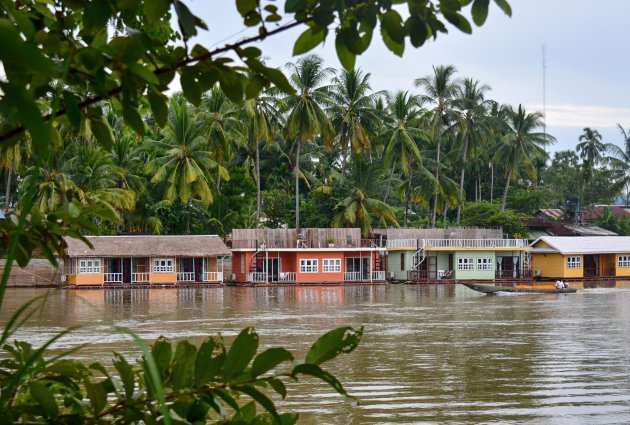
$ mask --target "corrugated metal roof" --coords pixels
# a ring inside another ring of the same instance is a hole
[[[571,230],[576,234],[580,236],[617,236],[617,233],[597,226],[582,226],[578,225],[564,224],[564,227]]]
[[[536,215],[542,215],[555,219],[559,219],[564,218],[565,214],[564,210],[560,209],[557,209],[549,208],[547,209],[540,209]]]
[[[534,253],[539,252],[549,252],[549,247],[536,247],[541,240],[546,243],[553,249],[564,255],[573,254],[601,254],[624,253],[630,253],[630,236],[576,236],[570,237],[544,236],[539,238],[531,244]]]
[[[82,241],[72,238],[64,238],[67,244],[67,256],[72,257],[135,257],[144,256],[148,257],[163,256],[195,257],[214,256],[225,256],[230,255],[230,251],[218,235],[188,235],[184,236],[168,235],[148,235],[146,236],[85,236],[95,248],[91,249]]]

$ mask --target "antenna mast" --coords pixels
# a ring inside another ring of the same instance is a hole
[[[542,55],[543,85],[543,132],[545,139],[547,135],[546,130],[546,45],[543,44],[542,49]],[[544,147],[546,154],[546,144]]]

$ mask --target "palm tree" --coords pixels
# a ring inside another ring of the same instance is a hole
[[[454,103],[458,111],[458,133],[459,139],[462,143],[462,151],[459,189],[462,202],[465,201],[464,190],[465,171],[467,163],[468,155],[475,157],[479,146],[483,140],[488,127],[487,111],[489,107],[489,102],[485,98],[485,93],[490,90],[489,86],[483,85],[478,81],[471,78],[465,78],[459,88]],[[461,214],[461,202],[457,210],[457,223],[459,226]]]
[[[262,143],[269,148],[275,141],[275,135],[276,131],[283,123],[281,111],[286,108],[286,104],[283,103],[281,99],[277,97],[273,91],[267,90],[262,92],[256,97],[245,102],[242,109],[242,115],[245,126],[247,138],[250,146],[254,144],[255,154],[255,179],[257,187],[256,214],[256,227],[260,227],[261,197],[260,148]]]
[[[414,80],[415,86],[424,89],[425,93],[422,97],[423,101],[435,105],[432,110],[431,125],[431,132],[432,140],[435,146],[436,157],[435,180],[439,182],[441,144],[445,129],[453,119],[452,114],[452,102],[457,93],[459,82],[453,78],[457,71],[455,67],[451,65],[446,66],[441,65],[433,68],[433,74]],[[432,226],[435,227],[439,188],[436,185],[434,195],[434,201],[432,217]]]
[[[325,143],[331,141],[334,133],[330,120],[321,105],[329,104],[328,87],[323,85],[333,71],[331,68],[324,68],[322,59],[312,54],[299,59],[296,64],[290,63],[287,66],[291,72],[290,80],[296,90],[296,94],[285,97],[289,110],[286,126],[286,134],[289,139],[295,139],[295,160],[294,164],[295,180],[295,203],[296,211],[295,219],[296,229],[299,229],[299,189],[300,169],[301,147],[304,142],[312,139],[316,136],[320,136]]]
[[[619,124],[617,125],[623,137],[623,148],[621,148],[615,144],[611,143],[604,145],[606,146],[608,155],[607,160],[611,171],[613,184],[613,190],[617,190],[621,192],[625,195],[626,207],[630,202],[630,197],[628,194],[628,189],[630,186],[630,129],[627,133],[624,128]]]
[[[203,114],[188,104],[183,96],[176,96],[171,100],[168,120],[163,132],[162,139],[149,141],[150,146],[157,150],[155,158],[146,164],[145,170],[152,175],[151,182],[163,185],[164,189],[162,197],[167,204],[171,204],[178,198],[185,206],[192,200],[200,202],[206,206],[211,204],[213,200],[212,180],[210,178],[214,172],[226,179],[230,176],[225,168],[214,160],[210,149],[207,131],[208,127]]]
[[[343,70],[340,75],[334,77],[330,91],[330,105],[327,111],[331,117],[331,121],[335,132],[335,140],[341,150],[342,172],[344,172],[349,152],[360,153],[370,157],[372,153],[371,144],[371,138],[379,131],[382,124],[381,114],[374,106],[376,98],[382,96],[383,92],[370,93],[371,89],[369,81],[371,73],[364,74],[359,70],[348,71]]]
[[[9,210],[11,206],[12,190],[12,181],[15,174],[21,172],[27,164],[27,161],[30,156],[31,146],[30,139],[27,138],[9,147],[2,146],[0,150],[0,169],[6,169],[5,210]]]
[[[510,181],[517,178],[521,172],[534,179],[536,173],[534,162],[535,158],[547,158],[545,147],[556,142],[555,138],[543,132],[534,132],[537,128],[542,127],[543,115],[539,112],[528,113],[520,104],[515,112],[511,106],[505,106],[506,123],[507,129],[496,149],[493,162],[504,164],[506,172],[506,180],[501,208],[502,213],[505,208]]]
[[[387,95],[387,104],[384,130],[374,139],[374,143],[383,145],[383,153],[382,157],[385,164],[391,168],[390,181],[396,169],[400,169],[405,176],[411,176],[414,166],[421,166],[423,159],[422,153],[418,146],[420,141],[428,139],[428,134],[418,126],[424,112],[421,108],[421,102],[418,96],[401,91],[392,96]],[[390,186],[386,190],[384,198],[386,203],[389,194]]]
[[[207,129],[207,139],[210,145],[211,158],[218,164],[226,166],[233,157],[235,143],[242,143],[244,140],[244,136],[241,130],[242,125],[238,118],[239,110],[227,97],[219,87],[215,84],[210,91],[203,96],[199,112],[203,115],[202,119],[206,121]],[[217,189],[221,184],[222,173],[217,173]]]
[[[587,127],[583,129],[584,134],[579,136],[579,142],[576,147],[577,152],[579,153],[584,162],[584,179],[585,183],[589,181],[592,176],[595,166],[604,159],[602,154],[606,151],[606,147],[602,142],[602,135],[596,130]]]
[[[375,163],[370,164],[364,157],[357,155],[352,155],[348,164],[348,172],[337,189],[342,199],[337,205],[339,212],[332,221],[333,227],[354,226],[360,227],[363,236],[367,236],[372,229],[372,225],[377,219],[393,225],[398,226],[392,207],[377,198],[383,191],[385,182],[384,177],[384,171],[381,166]]]

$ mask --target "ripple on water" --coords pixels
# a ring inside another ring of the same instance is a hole
[[[585,290],[571,296],[527,296],[485,297],[451,286],[414,286],[394,285],[371,288],[339,287],[313,288],[221,288],[209,290],[149,290],[138,292],[85,293],[90,303],[81,301],[70,291],[52,293],[48,301],[55,304],[14,336],[40,345],[66,327],[80,323],[83,327],[60,340],[53,349],[69,348],[85,343],[89,345],[75,356],[87,361],[108,359],[114,350],[133,360],[139,356],[139,349],[128,336],[115,331],[112,325],[124,326],[149,341],[163,335],[173,340],[190,338],[196,341],[219,332],[229,341],[245,326],[255,326],[261,337],[261,347],[285,345],[300,358],[317,337],[330,328],[346,325],[365,325],[364,340],[355,352],[322,366],[340,377],[345,388],[360,401],[356,407],[316,380],[307,378],[291,384],[288,399],[279,402],[282,409],[301,411],[301,425],[344,424],[508,423],[570,424],[630,423],[630,296],[630,289]],[[12,290],[6,298],[17,304],[0,313],[1,321],[24,300],[21,292]]]

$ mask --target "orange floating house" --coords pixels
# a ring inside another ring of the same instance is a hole
[[[232,248],[232,270],[231,281],[239,283],[296,283],[300,284],[331,283],[371,283],[386,282],[386,273],[383,261],[386,252],[371,240],[361,239],[360,228],[311,228],[298,231],[294,229],[233,229],[231,238]]]
[[[223,260],[230,255],[230,251],[218,235],[157,236],[85,236],[92,245],[92,249],[80,239],[64,238],[67,246],[63,275],[66,285],[107,286],[145,284],[173,285],[191,283],[210,283],[221,284],[223,280]]]

